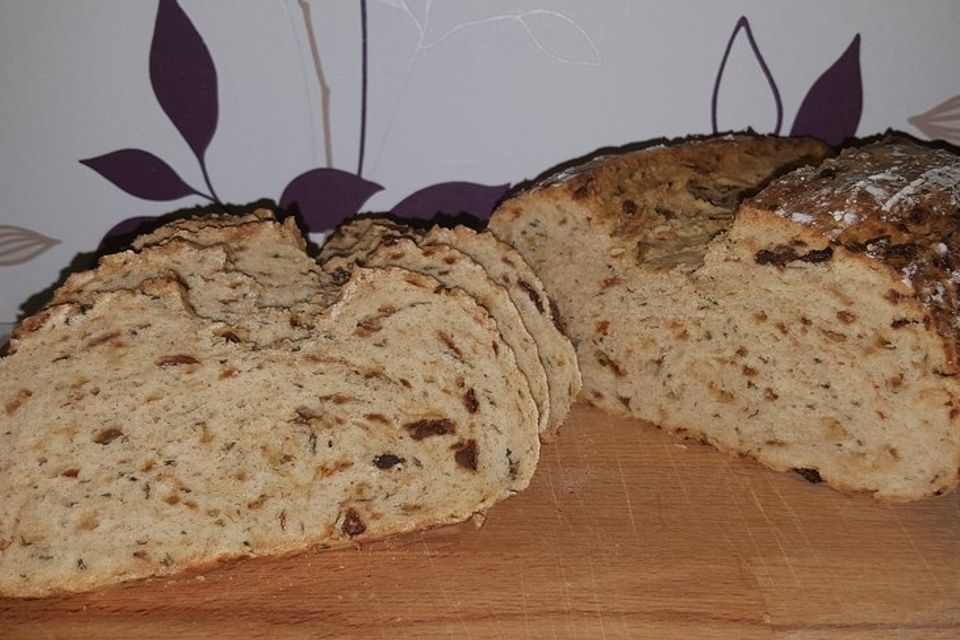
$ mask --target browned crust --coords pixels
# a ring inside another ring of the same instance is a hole
[[[653,147],[637,152],[603,157],[552,176],[505,202],[494,216],[491,228],[508,227],[518,218],[520,227],[527,204],[549,202],[553,223],[564,224],[563,215],[582,216],[598,236],[610,236],[614,243],[631,249],[643,242],[650,230],[669,221],[655,209],[659,203],[706,201],[706,206],[689,207],[688,221],[724,208],[733,211],[724,189],[703,188],[698,179],[702,174],[719,181],[721,186],[744,185],[745,179],[729,177],[726,162],[736,163],[746,158],[748,165],[757,161],[743,151],[749,147],[776,160],[771,164],[784,164],[792,151],[795,155],[786,165],[824,159],[828,152],[824,146],[806,141],[783,141],[736,137],[688,143],[679,147]],[[790,193],[798,202],[817,199],[809,193],[810,178],[823,168],[803,168],[781,178],[769,174],[762,180],[756,164],[746,170],[756,176],[761,187],[768,177],[773,179],[759,195],[726,223],[711,228],[718,234],[740,223],[754,229],[773,231],[775,225],[787,230],[780,235],[804,240],[804,247],[785,247],[803,261],[822,262],[831,254],[836,259],[852,261],[888,275],[890,295],[917,326],[910,328],[935,340],[931,330],[934,323],[953,326],[958,316],[956,306],[928,304],[923,294],[925,274],[939,262],[940,271],[932,282],[943,284],[945,292],[932,291],[927,296],[955,300],[953,284],[948,288],[945,282],[945,265],[957,256],[954,225],[960,224],[955,186],[944,189],[944,175],[934,175],[930,206],[944,207],[942,215],[935,212],[910,213],[893,222],[902,226],[892,237],[908,243],[915,226],[933,242],[945,244],[926,265],[916,261],[931,253],[899,248],[875,259],[865,248],[834,242],[825,229],[793,222],[789,213],[817,214],[832,221],[834,209],[799,206],[782,215],[777,214],[782,198],[768,195],[780,184],[788,184],[795,190]],[[896,159],[877,157],[872,172],[880,172],[895,160],[905,165],[899,184],[891,196],[902,191],[932,167],[957,166],[955,156],[938,152],[940,160],[920,159],[903,149]],[[864,152],[856,150],[824,163],[822,167],[838,165],[842,171],[828,171],[822,178],[839,184],[839,191],[857,184],[864,176],[842,177],[844,157]],[[934,372],[949,376],[956,374],[956,339],[940,339],[948,365]],[[938,485],[916,496],[877,498],[886,501],[905,501],[948,490],[958,483],[956,472]],[[825,483],[842,492],[851,493],[856,489],[833,477],[823,477]],[[902,268],[913,265],[916,272],[910,285],[902,280]],[[690,199],[683,192],[688,184],[696,187]],[[902,196],[889,207],[894,210],[905,203]],[[616,413],[629,413],[628,409],[603,407]],[[671,425],[662,425],[667,432],[682,432]],[[932,153],[929,149],[915,145],[921,155]],[[640,255],[637,264],[650,265]],[[742,454],[735,449],[726,451],[733,456]],[[955,388],[952,377],[944,382]],[[708,239],[702,246],[713,246]],[[534,229],[530,236],[538,240]],[[768,170],[777,173],[772,165]]]
[[[958,330],[957,321],[960,316],[960,215],[960,156],[898,138],[848,150],[816,167],[805,167],[774,181],[743,206],[740,216],[767,212],[813,233],[821,245],[841,248],[862,258],[865,263],[889,271],[893,288],[900,292],[897,301],[915,300],[922,305],[926,326],[932,325],[943,340],[951,370],[943,373],[956,373]]]
[[[178,305],[186,309],[191,309],[185,285],[172,271],[164,274],[148,274],[134,287],[112,291],[96,292],[81,302],[70,299],[67,295],[60,295],[60,291],[56,292],[54,301],[51,305],[24,319],[13,330],[11,339],[9,355],[13,354],[20,342],[28,339],[34,334],[61,318],[69,317],[84,313],[86,308],[102,300],[132,292],[140,292],[154,297],[167,296],[175,300]]]
[[[490,224],[494,232],[521,216],[527,201],[549,200],[574,203],[590,221],[597,234],[606,234],[626,249],[619,262],[631,261],[653,268],[670,269],[682,264],[691,269],[701,266],[706,245],[717,235],[729,229],[734,217],[734,211],[743,198],[754,193],[773,178],[795,167],[822,159],[830,151],[824,144],[805,138],[785,138],[740,135],[699,139],[599,157],[583,165],[557,173],[500,206]]]
[[[634,194],[662,194],[676,191],[675,187],[690,192],[694,198],[706,200],[716,208],[732,209],[738,202],[737,194],[745,188],[754,189],[778,175],[798,166],[822,159],[831,150],[820,142],[805,138],[782,138],[769,136],[731,135],[698,139],[681,139],[635,151],[614,150],[577,166],[556,172],[505,202],[501,209],[509,211],[514,203],[530,197],[543,197],[545,191],[554,191],[589,207],[605,222],[609,222],[624,235],[639,233],[653,222],[656,201],[638,201]]]
[[[388,243],[401,239],[418,240],[422,234],[418,230],[397,223],[387,217],[357,217],[349,220],[335,230],[320,249],[319,258],[321,264],[339,257],[351,262],[356,261],[356,256],[371,253],[381,244]]]
[[[226,243],[238,241],[253,234],[264,224],[269,224],[278,228],[278,233],[292,241],[301,249],[306,249],[306,241],[292,217],[279,221],[273,212],[267,209],[258,209],[250,213],[241,215],[225,214],[209,214],[173,221],[152,232],[136,238],[131,246],[136,250],[140,250],[148,246],[162,244],[184,234],[188,235],[201,234],[207,230],[215,231],[220,242]]]

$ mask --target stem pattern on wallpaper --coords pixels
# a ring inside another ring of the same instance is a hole
[[[562,12],[548,9],[534,9],[516,13],[501,13],[483,18],[461,22],[430,38],[430,23],[433,0],[426,0],[422,7],[422,17],[403,0],[380,0],[386,4],[400,10],[412,21],[418,36],[417,47],[411,59],[411,66],[420,54],[443,44],[459,32],[498,23],[518,25],[538,50],[558,62],[586,66],[602,66],[602,59],[599,48],[585,30],[574,20]],[[566,32],[565,43],[579,45],[579,52],[560,52],[548,36],[552,32]]]
[[[362,176],[363,170],[366,134],[367,107],[368,91],[368,49],[367,20],[367,5],[366,0],[360,0],[361,24],[361,47],[362,51],[361,58],[361,102],[360,125],[358,160],[357,176]]]
[[[168,163],[148,151],[137,149],[124,149],[80,161],[126,192],[142,199],[156,201],[170,201],[193,195],[220,204],[220,200],[211,183],[205,160],[206,151],[216,131],[219,113],[217,74],[208,48],[188,17],[174,0],[160,0],[149,55],[149,75],[154,94],[160,106],[194,154],[200,166],[208,192],[204,192],[186,183]]]
[[[330,106],[331,90],[326,80],[316,39],[309,0],[298,0],[303,18],[312,60],[319,85],[321,104],[321,115],[325,160],[327,168],[333,168],[332,135],[330,117]]]

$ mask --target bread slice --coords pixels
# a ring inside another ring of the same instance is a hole
[[[525,326],[516,307],[503,287],[492,281],[482,267],[468,256],[446,245],[420,246],[413,237],[402,237],[389,232],[387,227],[370,225],[371,233],[365,234],[362,241],[354,244],[346,255],[329,257],[323,264],[324,269],[336,273],[354,264],[372,267],[394,266],[416,271],[436,278],[446,286],[459,288],[475,298],[495,319],[505,343],[513,350],[519,367],[524,374],[537,407],[539,430],[543,433],[549,426],[550,399],[546,373],[540,359],[537,344]],[[322,251],[321,258],[331,255]]]
[[[9,355],[0,360],[0,409],[0,596],[35,596],[90,589],[134,578],[169,574],[244,556],[294,553],[314,546],[337,546],[463,520],[527,486],[538,458],[537,411],[510,349],[502,342],[495,322],[471,297],[423,275],[400,269],[352,269],[341,286],[318,272],[312,298],[327,302],[304,317],[311,325],[256,332],[257,317],[275,321],[266,282],[284,280],[282,267],[259,279],[236,271],[244,240],[204,245],[173,237],[169,242],[126,256],[127,272],[110,259],[99,270],[110,286],[98,287],[96,277],[30,319],[18,326]],[[218,274],[235,285],[233,299],[208,302],[200,283]],[[247,264],[274,254],[269,243],[250,243]],[[273,221],[261,221],[243,233],[262,240]],[[165,264],[136,265],[137,255]],[[188,258],[197,262],[201,276],[190,271]],[[244,307],[249,317],[241,318],[232,307]],[[142,279],[129,275],[142,266]]]
[[[427,230],[411,227],[383,217],[359,217],[342,226],[327,239],[320,252],[320,260],[370,254],[385,242],[391,242],[400,237],[408,238],[424,246],[440,245],[463,253],[480,265],[492,281],[504,289],[519,312],[524,326],[535,342],[540,361],[546,375],[549,404],[549,416],[541,433],[541,439],[546,442],[555,438],[582,386],[582,382],[575,350],[563,331],[562,321],[554,304],[547,294],[538,276],[517,251],[488,232],[477,232],[465,226],[449,228],[436,225]]]
[[[325,240],[319,251],[318,260],[322,263],[333,258],[350,256],[351,254],[364,255],[371,253],[385,241],[400,237],[415,239],[419,240],[423,236],[423,231],[382,216],[362,216],[350,219],[344,224],[340,226],[330,235]]]
[[[957,157],[902,141],[865,147],[774,181],[733,215],[738,202],[789,166],[821,157],[827,150],[807,140],[730,137],[662,147],[601,159],[569,171],[505,202],[493,216],[489,228],[523,252],[555,298],[576,345],[584,377],[584,398],[608,411],[637,416],[678,433],[703,439],[724,450],[749,455],[777,469],[795,469],[808,479],[890,500],[909,500],[946,491],[956,484],[960,457],[955,361],[956,285],[952,277],[956,257]]]
[[[276,242],[298,248],[303,254],[307,244],[303,234],[298,228],[294,219],[289,217],[280,222],[271,210],[258,209],[251,212],[239,214],[212,213],[204,215],[173,220],[150,232],[139,235],[131,242],[131,248],[138,251],[145,247],[163,244],[175,238],[185,239],[204,246],[216,244],[240,244],[249,245],[250,233],[261,233],[272,236]]]
[[[467,227],[460,225],[453,228],[434,226],[421,238],[425,245],[442,244],[461,251],[478,262],[494,281],[503,286],[520,313],[520,317],[537,344],[541,361],[546,372],[550,399],[550,421],[541,438],[548,440],[556,437],[582,387],[582,379],[575,351],[570,340],[564,333],[562,318],[539,277],[519,252],[487,231],[479,232]]]

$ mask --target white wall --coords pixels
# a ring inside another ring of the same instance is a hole
[[[369,61],[364,177],[383,186],[364,206],[365,210],[388,209],[418,188],[452,179],[491,184],[515,183],[600,146],[711,131],[711,93],[723,51],[739,17],[745,15],[782,96],[784,134],[811,86],[860,33],[863,107],[857,133],[866,136],[891,127],[924,136],[906,120],[960,93],[959,3],[952,0],[907,3],[887,0],[674,2],[541,0],[437,1],[371,0],[367,4]],[[197,160],[159,106],[151,88],[148,61],[157,10],[156,2],[39,0],[0,0],[0,222],[60,241],[30,260],[0,267],[0,322],[14,320],[24,299],[50,285],[78,252],[93,251],[106,231],[125,217],[161,214],[202,200],[195,197],[169,202],[149,202],[129,195],[77,161],[127,147],[146,149],[167,161],[189,184],[203,184]],[[278,199],[285,185],[301,172],[326,165],[320,95],[299,0],[183,0],[179,3],[208,46],[218,77],[220,119],[206,158],[212,180],[223,201],[244,202],[264,197]],[[356,172],[359,146],[361,57],[360,2],[312,0],[313,29],[331,95],[329,116],[333,167]],[[773,98],[742,32],[730,54],[718,101],[719,128],[771,131],[775,118]]]

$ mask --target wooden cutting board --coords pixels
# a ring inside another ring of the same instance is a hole
[[[143,582],[72,597],[27,601],[0,600],[0,638],[363,638],[714,638],[876,638],[960,639],[960,492],[910,505],[884,506],[865,496],[847,497],[789,474],[770,472],[749,461],[730,459],[705,446],[678,441],[647,426],[577,406],[558,443],[544,447],[540,468],[529,490],[492,509],[482,529],[469,523],[336,552],[312,553],[280,560],[259,559],[239,562],[203,575]]]

